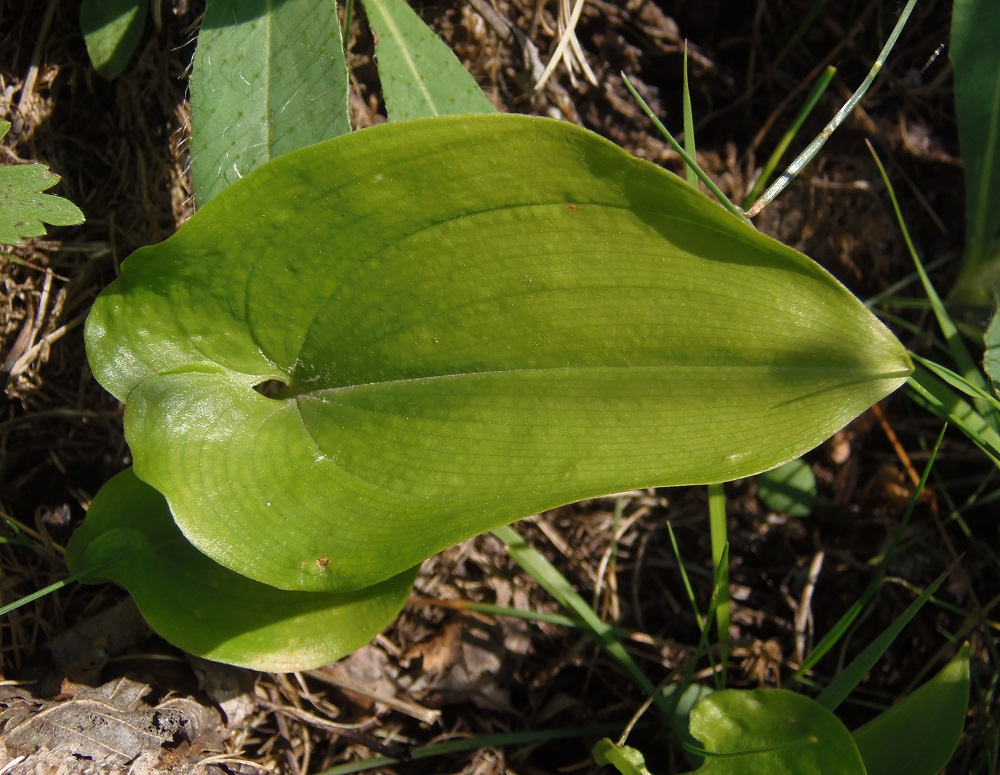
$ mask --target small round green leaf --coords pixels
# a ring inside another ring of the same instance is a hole
[[[804,453],[905,381],[912,367],[903,347],[849,292],[809,259],[751,229],[675,177],[590,133],[563,122],[509,115],[477,115],[398,122],[349,134],[275,159],[219,194],[167,242],[136,252],[94,305],[85,335],[96,378],[127,404],[125,428],[138,476],[165,495],[178,526],[194,545],[220,563],[266,584],[291,589],[345,591],[370,586],[467,537],[562,503],[636,487],[724,481],[761,472]],[[274,379],[286,387],[270,398],[253,388]]]
[[[815,476],[809,464],[800,457],[769,471],[759,474],[756,478],[758,489],[758,496],[768,509],[794,517],[808,517],[812,512],[816,498],[816,481]]]
[[[865,775],[865,768],[850,733],[834,715],[810,698],[785,690],[726,690],[715,692],[701,701],[690,714],[691,734],[703,743],[706,750],[704,763],[696,772],[708,775]]]
[[[281,671],[307,669],[331,662],[365,644],[392,621],[407,599],[416,573],[416,567],[370,588],[340,594],[290,591],[269,587],[234,573],[197,551],[176,528],[162,495],[138,479],[129,468],[108,482],[94,498],[84,525],[75,533],[68,546],[67,560],[72,572],[99,568],[91,581],[118,580],[129,590],[146,620],[162,637],[184,650],[206,658],[260,670]],[[267,546],[257,547],[265,555]]]

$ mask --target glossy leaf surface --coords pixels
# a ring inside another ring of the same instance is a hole
[[[165,495],[179,527],[200,550],[240,573],[282,588],[345,591],[381,582],[463,538],[568,501],[638,487],[730,480],[776,466],[814,446],[904,381],[912,368],[902,346],[860,303],[818,266],[734,218],[671,175],[566,122],[487,114],[398,122],[354,133],[274,160],[218,196],[167,242],[136,252],[95,304],[86,331],[91,366],[103,385],[127,403],[126,429],[138,476]],[[253,389],[269,379],[287,386],[271,399]]]
[[[865,775],[865,768],[850,733],[834,715],[813,700],[789,690],[726,690],[714,692],[696,706],[691,715],[691,735],[702,741],[708,753],[703,764],[696,772],[706,775]]]
[[[114,578],[126,586],[149,624],[164,638],[184,650],[211,659],[261,670],[296,670],[319,666],[345,655],[369,641],[393,619],[404,604],[416,574],[416,567],[372,588],[340,594],[280,590],[255,582],[215,563],[189,544],[174,523],[162,495],[141,481],[128,469],[107,483],[93,501],[84,525],[75,533],[68,547],[67,562],[73,572],[102,566],[94,582]]]
[[[336,0],[208,0],[198,40],[190,83],[192,135],[191,144],[193,181],[199,207],[268,159],[351,131],[348,113],[348,79]]]
[[[864,760],[868,775],[889,775],[904,772],[908,775],[934,775],[948,763],[958,745],[965,723],[969,703],[970,675],[969,671],[970,649],[967,645],[938,674],[907,697],[852,734]]]

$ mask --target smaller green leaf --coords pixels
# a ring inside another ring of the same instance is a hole
[[[899,635],[903,629],[933,595],[950,573],[950,569],[944,572],[921,593],[916,599],[855,658],[847,666],[840,670],[836,677],[816,699],[818,703],[832,711],[836,709],[860,683]]]
[[[966,197],[966,244],[962,271],[959,277],[958,292],[971,298],[985,300],[1000,288],[1000,150],[1000,53],[995,44],[997,30],[1000,25],[1000,4],[993,0],[956,0],[953,11],[951,35],[951,58],[955,73],[955,98],[960,147],[964,165]]]
[[[454,54],[403,0],[365,0],[364,4],[370,25],[376,34],[376,56],[385,104],[390,120],[397,121],[404,119],[476,113],[491,113],[496,110]]]
[[[909,775],[933,775],[947,764],[956,749],[963,729],[968,708],[970,684],[970,649],[967,644],[936,676],[894,706],[854,732],[854,739],[861,753],[868,775],[893,775],[900,772]]]
[[[199,208],[228,186],[272,158],[350,132],[348,101],[349,82],[336,0],[207,0],[190,79],[192,176]]]
[[[115,78],[122,73],[141,40],[145,21],[145,0],[83,0],[80,12],[80,22],[89,56],[94,67],[101,75],[109,79]]]
[[[416,567],[371,587],[348,593],[323,593],[280,590],[248,579],[212,561],[189,544],[174,524],[164,497],[126,470],[105,484],[92,502],[86,522],[73,536],[66,550],[69,569],[77,573],[101,566],[100,574],[88,579],[92,584],[115,578],[129,590],[146,620],[157,633],[178,647],[205,658],[260,670],[285,671],[313,668],[340,658],[368,642],[397,615],[411,590]]]
[[[0,167],[0,244],[16,245],[22,238],[41,236],[46,233],[45,224],[60,226],[80,224],[84,221],[84,215],[74,204],[61,197],[42,193],[56,184],[61,179],[41,164],[23,164]],[[5,121],[0,121],[0,138],[5,136],[11,125]]]
[[[984,335],[985,351],[983,366],[995,389],[1000,385],[1000,313],[995,313]]]
[[[794,517],[808,517],[812,512],[816,498],[816,478],[811,468],[802,458],[798,458],[757,476],[758,496],[768,509]]]
[[[866,775],[862,759],[850,733],[834,715],[811,699],[789,690],[726,690],[714,692],[699,703],[691,713],[691,734],[705,744],[705,761],[696,772],[708,775]]]
[[[627,746],[617,746],[608,738],[602,738],[595,746],[592,752],[592,756],[598,765],[610,765],[615,767],[621,775],[650,775],[641,752],[637,749]]]

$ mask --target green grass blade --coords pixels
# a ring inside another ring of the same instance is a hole
[[[511,557],[567,610],[579,620],[600,646],[626,670],[645,693],[651,694],[656,691],[655,686],[638,666],[615,635],[614,628],[602,620],[584,598],[577,593],[569,582],[548,560],[527,544],[524,540],[512,527],[505,526],[492,530],[493,534],[506,545]]]
[[[753,205],[772,177],[777,167],[792,141],[825,92],[836,73],[836,67],[828,66],[820,76],[802,107],[764,165],[760,175],[743,203],[744,209],[748,209]]]
[[[684,145],[686,151],[691,158],[697,159],[694,122],[690,94],[688,74],[688,60],[687,43],[685,40],[683,63],[683,82],[682,86],[683,96],[683,111]],[[696,188],[698,187],[698,174],[696,168],[685,164],[685,176],[688,184]]]
[[[996,411],[1000,412],[1000,400],[995,396],[977,384],[971,383],[962,376],[939,364],[921,357],[911,352],[911,358],[939,378],[972,399],[983,402],[989,407]]]
[[[682,558],[677,540],[670,521],[667,521],[667,527],[669,536],[674,554],[685,590],[694,616],[699,629],[703,629],[705,625],[705,621],[698,608],[693,589]]]
[[[943,381],[918,364],[907,385],[912,397],[916,397],[924,407],[957,427],[987,455],[1000,468],[1000,436],[975,408],[963,399]]]
[[[850,627],[877,592],[891,559],[894,555],[911,517],[915,506],[925,486],[945,434],[946,426],[941,431],[931,452],[918,484],[913,493],[897,529],[888,547],[884,553],[871,579],[859,598],[841,617],[834,626],[821,640],[804,660],[802,664],[792,676],[792,682],[799,682],[807,671],[817,664],[835,645]]]
[[[822,705],[833,712],[860,683],[897,637],[903,629],[930,598],[951,572],[951,567],[938,577],[905,609],[903,613],[854,659],[846,666],[816,699]]]
[[[476,750],[480,748],[531,744],[578,737],[590,737],[609,734],[617,730],[618,724],[603,724],[584,727],[518,732],[514,733],[482,736],[452,740],[423,746],[418,746],[409,751],[407,760],[417,760]],[[335,766],[324,771],[319,775],[351,775],[352,773],[365,772],[399,763],[400,759],[387,756],[376,756],[361,761],[351,762]]]
[[[900,227],[909,252],[914,262],[915,267],[952,357],[958,365],[961,374],[968,382],[986,391],[988,387],[985,378],[974,361],[939,295],[930,280],[912,240],[892,185],[883,165],[870,144],[869,148],[876,163],[891,200]],[[995,430],[1000,431],[1000,414],[988,410],[978,398],[976,403],[979,413],[985,417]]]
[[[749,220],[739,207],[734,204],[718,187],[715,183],[699,166],[695,158],[685,150],[667,129],[639,94],[626,75],[622,73],[622,77],[627,89],[653,124],[671,146],[681,157],[689,169],[693,169],[699,179],[728,211],[735,215],[743,221],[749,223]]]
[[[68,577],[52,583],[0,608],[0,617],[4,616],[21,607],[31,603],[97,572],[112,562],[108,561],[72,574]]]
[[[754,204],[747,214],[750,218],[758,213],[783,190],[816,155],[832,134],[843,122],[862,98],[878,74],[902,31],[917,1],[908,0],[887,41],[864,81],[823,130]]]

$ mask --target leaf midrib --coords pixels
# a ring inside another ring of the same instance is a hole
[[[685,365],[666,364],[654,366],[615,365],[597,366],[578,366],[500,369],[484,371],[450,373],[355,383],[333,387],[324,387],[298,391],[293,384],[276,396],[276,400],[310,398],[321,400],[327,396],[332,396],[371,388],[378,389],[429,383],[446,380],[473,379],[501,376],[508,377],[538,374],[564,374],[582,378],[588,373],[601,374],[620,372],[633,375],[666,371],[698,371],[702,372],[723,371],[727,372],[757,370],[785,374],[789,376],[805,374],[819,376],[834,374],[840,377],[839,382],[853,381],[850,377],[869,379],[873,378],[873,370],[862,367],[810,366],[790,366],[762,364],[713,364]],[[876,373],[878,379],[906,379],[910,374],[905,368],[897,371]]]
[[[406,38],[400,30],[392,17],[387,11],[381,0],[367,0],[368,3],[377,5],[384,19],[386,26],[397,44],[399,50],[413,76],[413,80],[417,85],[424,99],[431,116],[439,116],[440,112],[426,86],[425,82],[416,66],[409,49],[405,44]]]

